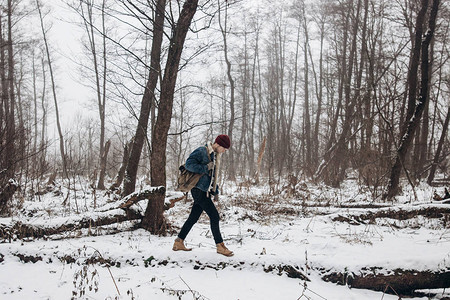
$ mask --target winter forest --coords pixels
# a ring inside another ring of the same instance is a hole
[[[450,192],[450,136],[448,131],[450,116],[450,2],[446,0],[279,0],[0,0],[0,267],[0,299],[398,299],[404,297],[419,299],[450,299]],[[203,215],[185,241],[195,248],[191,254],[172,252],[171,245],[189,213],[193,199],[175,190],[180,167],[193,150],[221,134],[229,135],[232,148],[224,155],[220,173],[218,207],[226,243],[236,252],[233,258],[219,257],[215,252],[207,215]]]

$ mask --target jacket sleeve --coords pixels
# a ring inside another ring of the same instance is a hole
[[[193,151],[190,155],[186,161],[185,166],[186,169],[191,172],[201,174],[207,174],[208,172],[207,164],[209,161],[207,157],[206,151],[206,147],[200,147]]]

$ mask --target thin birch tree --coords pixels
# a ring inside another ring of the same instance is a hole
[[[49,46],[47,36],[47,31],[44,24],[44,17],[42,13],[42,5],[39,0],[36,0],[36,6],[39,14],[41,30],[45,48],[45,54],[47,58],[47,62],[49,69],[50,77],[51,81],[52,93],[55,107],[56,121],[57,128],[59,137],[59,145],[62,163],[63,172],[63,176],[68,179],[67,166],[67,162],[65,153],[64,142],[64,138],[61,125],[57,98],[55,77],[53,69],[52,61]]]

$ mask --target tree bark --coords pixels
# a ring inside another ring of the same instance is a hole
[[[339,82],[338,83],[338,101],[336,106],[336,110],[334,114],[330,127],[331,132],[327,144],[325,148],[327,152],[324,157],[325,160],[330,160],[331,152],[330,154],[330,149],[334,148],[334,144],[336,141],[336,131],[338,127],[338,123],[339,117],[341,113],[343,99],[344,89],[344,85],[347,69],[347,64],[346,53],[348,50],[348,37],[350,13],[349,11],[343,16],[345,19],[342,46],[341,53],[335,53],[339,60],[338,63],[339,68],[338,69]]]
[[[428,29],[421,43],[421,82],[420,93],[414,113],[413,117],[407,120],[404,126],[406,130],[403,136],[396,155],[395,162],[391,170],[390,179],[387,192],[384,196],[385,199],[389,200],[398,194],[398,189],[401,170],[404,166],[405,159],[413,139],[415,131],[419,124],[426,105],[429,100],[428,93],[429,71],[429,53],[428,49],[434,34],[438,9],[439,7],[439,0],[433,0],[433,2],[430,13]],[[422,0],[422,10],[427,10],[428,6],[428,0]],[[418,16],[418,21],[421,16]]]
[[[219,1],[219,26],[220,27],[223,39],[223,45],[224,57],[227,67],[227,75],[228,81],[230,85],[230,101],[229,99],[230,107],[230,121],[227,134],[232,142],[233,140],[233,133],[235,118],[235,82],[232,76],[231,71],[232,67],[228,55],[227,32],[227,4],[225,10],[225,21],[223,27],[220,18],[221,14],[220,13],[220,0]],[[236,167],[234,161],[234,151],[230,151],[229,156],[229,166],[228,175],[231,180],[235,180],[236,172]]]
[[[356,102],[355,98],[351,96],[351,86],[353,70],[353,66],[355,61],[357,42],[357,35],[359,27],[359,19],[361,4],[361,0],[358,0],[356,10],[356,17],[353,25],[352,42],[348,60],[348,64],[345,64],[345,69],[341,70],[344,74],[342,78],[343,82],[343,91],[345,99],[345,107],[342,131],[337,142],[336,147],[328,148],[328,154],[325,158],[326,162],[327,174],[325,178],[325,182],[336,188],[341,183],[345,176],[345,171],[348,165],[348,139],[351,134],[351,127],[353,119],[354,109]],[[337,126],[337,117],[335,115],[334,126]]]
[[[107,162],[107,158],[111,142],[112,141],[108,140],[103,148],[103,152],[101,158],[100,171],[98,183],[97,188],[101,190],[103,190],[105,189],[105,185],[104,184],[106,172]]]
[[[301,18],[305,37],[304,46],[304,110],[304,125],[305,145],[306,149],[305,158],[305,164],[306,174],[311,175],[312,169],[312,152],[311,129],[310,110],[309,87],[309,64],[308,60],[309,42],[309,36],[306,15],[305,8],[305,4],[302,0],[302,14]],[[288,128],[288,136],[290,136],[290,125]],[[293,109],[294,112],[295,105]]]
[[[429,108],[431,100],[430,95],[430,91],[432,86],[431,80],[429,80],[428,85],[427,98],[429,98],[425,107],[423,115],[423,120],[421,124],[420,137],[417,141],[418,155],[413,158],[415,162],[415,176],[416,180],[420,180],[424,175],[426,162],[429,156],[427,144],[429,135],[429,125],[430,121],[429,114]],[[432,77],[434,61],[434,43],[435,39],[432,39],[430,46],[430,53],[429,55],[430,59],[428,71],[428,78]]]
[[[431,185],[431,184],[434,179],[437,167],[444,144],[447,134],[450,118],[450,107],[449,105],[447,112],[446,118],[443,127],[441,135],[435,155],[432,163],[429,175],[427,181],[427,183]]]
[[[312,155],[314,156],[312,158],[313,168],[317,167],[319,160],[319,127],[321,118],[323,97],[324,74],[323,61],[324,51],[325,29],[325,22],[322,18],[318,21],[318,25],[320,29],[320,43],[319,66],[319,77],[317,87],[318,85],[317,92],[317,109],[314,127],[314,130],[312,144],[315,150]]]
[[[40,175],[42,176],[45,170],[46,160],[46,151],[47,147],[46,142],[46,136],[47,114],[47,108],[45,98],[47,87],[46,88],[47,83],[45,70],[44,57],[41,58],[42,74],[42,87],[41,102],[42,114],[41,131],[39,151],[40,151],[39,162]]]
[[[174,93],[180,60],[186,36],[192,20],[198,5],[198,0],[186,0],[184,4],[176,25],[173,29],[164,75],[161,86],[161,96],[158,109],[158,114],[152,136],[152,151],[150,159],[151,169],[151,182],[152,186],[166,186],[166,158],[167,140],[172,114]],[[166,227],[165,219],[163,214],[164,210],[164,195],[156,195],[150,200],[146,210],[145,215],[141,223],[142,227],[154,234],[164,234]]]
[[[334,170],[330,170],[333,161],[335,157],[336,141],[336,132],[338,128],[338,123],[342,108],[343,108],[343,99],[347,68],[347,62],[346,53],[348,50],[348,42],[350,18],[351,14],[349,10],[343,10],[347,12],[342,16],[344,20],[342,48],[340,54],[336,49],[336,55],[338,58],[338,97],[335,111],[333,116],[331,116],[332,120],[330,124],[330,134],[325,149],[323,160],[319,165],[314,176],[317,180],[320,176],[324,180],[326,184],[336,185],[336,179],[337,175]]]
[[[118,188],[122,183],[125,173],[126,168],[128,163],[129,157],[129,150],[131,146],[132,142],[125,144],[124,149],[122,163],[117,176],[114,183],[113,184],[110,188],[112,190],[114,190]]]
[[[161,186],[162,187],[153,187],[152,189],[144,190],[140,192],[135,192],[129,195],[122,199],[123,203],[118,207],[123,209],[128,208],[132,205],[142,200],[149,199],[150,199],[151,196],[155,194],[159,194],[164,196],[165,192],[165,187]]]
[[[44,26],[44,22],[41,10],[41,5],[38,0],[36,0],[36,3],[39,14],[40,19],[40,23],[43,36],[49,70],[51,79],[52,87],[53,97],[55,108],[56,120],[57,128],[59,136],[59,142],[61,158],[62,160],[63,174],[65,178],[68,178],[67,168],[67,164],[64,146],[64,139],[61,126],[59,114],[58,104],[56,90],[56,86],[54,77],[54,73],[52,67],[52,61],[50,56],[50,52],[47,39],[46,31]]]
[[[7,169],[6,173],[7,179],[14,178],[15,174],[16,164],[17,159],[19,155],[16,152],[15,145],[15,141],[18,139],[15,126],[15,102],[14,79],[14,54],[13,50],[12,29],[12,4],[11,0],[8,0],[7,7],[8,23],[8,39],[7,43],[8,55],[8,88],[7,86],[8,91],[9,109],[7,123],[7,128],[6,132],[7,136],[6,151]]]
[[[87,19],[83,7],[83,2],[80,2],[81,13],[89,40],[89,49],[92,55],[93,68],[95,77],[95,85],[100,124],[99,155],[100,173],[99,180],[96,187],[100,189],[105,189],[104,180],[104,170],[102,170],[103,165],[106,165],[105,159],[105,155],[108,151],[105,150],[105,124],[106,102],[106,73],[107,69],[106,48],[105,8],[105,0],[103,0],[101,6],[102,30],[101,34],[102,36],[102,52],[103,58],[100,66],[95,36],[95,29],[93,15],[93,8],[94,4],[88,1],[86,2],[87,12]],[[103,70],[99,70],[101,66]]]
[[[68,220],[66,223],[57,227],[38,226],[31,224],[25,224],[19,221],[12,226],[8,226],[0,225],[0,239],[9,240],[16,238],[20,239],[27,238],[42,238],[53,235],[83,229],[114,224],[126,221],[138,220],[142,218],[142,215],[136,211],[127,209],[126,210],[120,209],[112,209],[109,211],[101,212],[97,212],[97,216],[93,217],[91,213],[87,216],[79,216],[75,219]]]
[[[402,128],[401,126],[400,137],[403,137],[407,129],[410,120],[413,116],[415,111],[416,105],[417,92],[418,80],[418,71],[420,62],[421,44],[422,37],[423,33],[423,27],[425,22],[426,14],[428,7],[428,0],[421,0],[421,8],[418,14],[416,19],[414,40],[412,41],[413,45],[411,56],[407,82],[408,86],[408,104],[406,116]]]
[[[361,105],[357,106],[359,119],[357,120],[357,124],[365,124],[364,128],[361,132],[361,146],[362,152],[370,151],[370,139],[371,133],[369,133],[372,129],[373,123],[370,112],[370,108],[371,104],[370,99],[370,89],[366,89],[363,93],[363,95],[361,98],[362,84],[363,72],[366,64],[367,56],[367,41],[366,43],[367,35],[367,22],[368,18],[369,2],[368,0],[364,0],[364,13],[361,34],[362,38],[361,43],[360,59],[359,64],[359,68],[356,80],[355,94],[354,98],[358,103],[362,97]],[[367,121],[364,117],[364,111],[368,112],[367,113]],[[368,78],[367,82],[370,82],[370,78]],[[367,133],[365,136],[364,133]]]
[[[135,190],[136,178],[141,154],[144,143],[147,137],[148,123],[152,107],[154,103],[156,87],[160,73],[161,47],[163,38],[166,0],[158,0],[155,13],[155,19],[153,27],[153,37],[151,53],[151,64],[149,74],[149,76],[141,103],[141,107],[138,124],[131,149],[129,160],[127,165],[126,172],[122,195],[125,196],[131,193]],[[153,170],[153,165],[150,166]]]
[[[1,106],[0,133],[2,138],[0,140],[0,147],[3,151],[1,153],[0,162],[2,166],[3,171],[0,172],[0,187],[7,183],[10,172],[4,171],[10,169],[10,161],[11,157],[7,147],[8,144],[13,142],[8,135],[10,120],[10,105],[8,95],[8,87],[6,75],[6,70],[7,66],[6,61],[6,54],[7,46],[3,36],[3,23],[2,17],[0,14],[0,67],[1,89]]]
[[[359,275],[344,273],[332,273],[321,277],[325,281],[332,282],[344,285],[347,285],[352,288],[369,289],[371,290],[384,292],[390,294],[395,294],[399,296],[413,295],[415,290],[424,289],[429,289],[448,288],[450,280],[450,272],[439,272],[395,269],[390,275],[380,274],[362,274],[362,271]]]
[[[355,106],[357,102],[356,96],[351,94],[352,89],[353,67],[356,61],[357,43],[359,27],[361,6],[361,0],[357,0],[356,15],[353,25],[352,42],[348,62],[348,70],[346,70],[346,74],[344,86],[345,108],[344,122],[341,135],[340,136],[337,143],[336,155],[337,159],[337,164],[335,174],[338,177],[333,179],[332,186],[338,186],[342,182],[345,176],[345,171],[347,168],[349,162],[348,149],[348,139],[351,134]]]
[[[1,50],[0,59],[1,95],[2,107],[0,113],[1,113],[0,134],[1,139],[0,150],[1,157],[0,158],[1,167],[0,174],[0,187],[6,186],[9,180],[14,178],[16,166],[15,162],[18,156],[15,150],[15,144],[17,139],[15,125],[15,111],[14,88],[13,82],[14,66],[11,27],[11,1],[9,0],[6,8],[7,12],[7,29],[3,28],[4,23],[0,15],[0,42]],[[7,40],[3,37],[3,32],[7,32]],[[4,199],[8,201],[10,199]]]
[[[142,200],[150,200],[153,195],[164,195],[165,191],[165,187],[156,187],[154,188],[133,193],[122,199],[120,206],[115,203],[111,203],[97,209],[92,212],[86,214],[68,218],[65,223],[56,227],[42,226],[38,226],[34,224],[23,223],[19,221],[10,226],[6,225],[0,225],[0,239],[10,240],[14,237],[20,239],[29,237],[40,238],[65,232],[120,223],[126,221],[139,220],[143,218],[142,214],[138,211],[129,207]],[[11,181],[8,192],[13,192],[17,186]],[[171,199],[167,209],[176,202],[180,200],[178,199]]]

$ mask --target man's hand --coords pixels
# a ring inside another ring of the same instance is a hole
[[[214,162],[210,162],[207,164],[208,170],[208,171],[212,170],[214,167]]]

